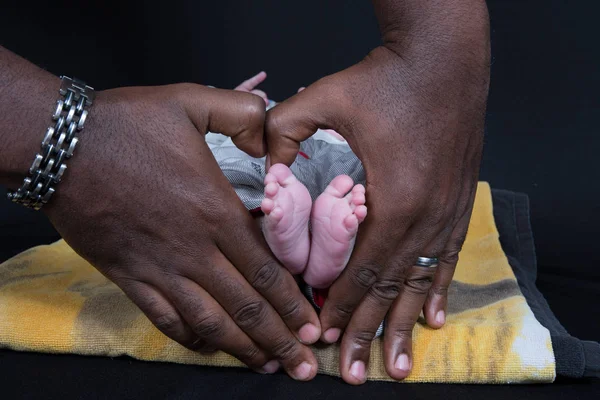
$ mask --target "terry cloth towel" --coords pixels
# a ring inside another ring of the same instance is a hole
[[[414,369],[406,382],[503,383],[552,382],[556,376],[556,367],[550,332],[538,322],[521,293],[515,276],[501,247],[493,217],[491,192],[488,184],[480,182],[469,231],[449,295],[449,306],[446,326],[439,330],[430,329],[420,320],[414,329]],[[16,350],[93,355],[114,357],[124,355],[144,360],[231,367],[243,366],[239,361],[223,353],[200,355],[186,349],[160,333],[126,296],[123,292],[80,257],[63,240],[50,245],[33,248],[0,265],[0,347]],[[339,346],[314,347],[320,373],[338,375]],[[390,380],[383,367],[381,339],[373,342],[368,374],[370,380]]]

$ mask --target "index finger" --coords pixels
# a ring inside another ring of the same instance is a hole
[[[328,343],[335,343],[339,338],[342,331],[348,324],[354,311],[361,302],[365,295],[377,281],[381,273],[390,266],[387,265],[391,257],[396,251],[396,245],[390,247],[390,243],[399,244],[407,231],[410,222],[393,219],[386,219],[386,209],[372,204],[368,204],[369,216],[360,228],[355,249],[347,267],[329,290],[328,297],[322,309],[320,316],[323,333],[322,340]],[[389,238],[384,241],[380,238]]]
[[[339,112],[341,100],[335,96],[334,89],[324,84],[321,80],[269,110],[266,115],[265,126],[265,133],[267,141],[267,150],[271,165],[281,163],[290,166],[294,161],[299,150],[301,142],[309,138],[320,128],[340,128],[338,121],[339,116],[344,114]]]
[[[298,284],[288,270],[279,264],[269,250],[264,238],[250,215],[244,218],[236,219],[235,223],[237,227],[228,237],[218,243],[220,249],[249,282],[251,286],[261,294],[279,314],[287,326],[303,344],[311,344],[317,342],[321,333],[319,319],[314,309],[300,290]]]

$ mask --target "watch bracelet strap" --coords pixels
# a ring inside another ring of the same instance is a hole
[[[9,191],[7,197],[14,202],[33,209],[38,210],[47,203],[56,191],[55,187],[59,183],[67,168],[66,161],[71,158],[79,140],[75,135],[83,129],[88,115],[88,109],[92,105],[95,95],[94,89],[78,79],[73,79],[61,75],[61,85],[59,91],[61,98],[57,102],[55,110],[52,116],[53,123],[48,128],[41,144],[41,152],[37,153],[29,170],[29,175],[25,178],[21,187],[15,191]]]

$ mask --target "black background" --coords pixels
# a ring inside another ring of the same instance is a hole
[[[531,196],[532,221],[540,264],[538,283],[559,318],[573,334],[583,339],[600,339],[587,336],[600,325],[595,301],[600,290],[600,257],[598,249],[600,218],[600,169],[596,160],[600,149],[598,121],[600,114],[600,61],[598,19],[600,6],[597,1],[523,0],[489,0],[492,27],[492,79],[486,126],[486,144],[481,176],[495,187],[524,192]],[[0,0],[0,44],[54,73],[79,77],[98,89],[129,85],[150,85],[189,81],[229,88],[264,68],[270,75],[262,87],[274,100],[282,100],[319,78],[353,64],[379,43],[377,24],[369,1],[316,0],[290,1],[183,1],[85,1],[57,0],[50,2]],[[0,261],[33,244],[53,241],[57,236],[43,217],[0,200]],[[39,357],[40,368],[60,366],[67,357]],[[12,354],[5,359],[20,365],[30,359]],[[95,361],[84,368],[101,369],[106,361]],[[136,374],[123,367],[116,368],[126,375]],[[482,388],[469,393],[488,393]],[[557,385],[552,393],[561,393]]]
[[[262,87],[273,99],[282,100],[321,77],[344,68],[359,60],[379,43],[377,23],[369,1],[238,1],[234,0],[212,1],[72,1],[34,2],[3,0],[0,30],[3,45],[54,73],[80,77],[99,89],[128,85],[153,85],[188,81],[230,88],[263,68],[270,75]],[[488,1],[492,23],[493,66],[487,122],[486,146],[481,176],[495,187],[525,192],[532,197],[532,216],[540,263],[548,266],[582,269],[590,277],[600,279],[598,242],[600,221],[600,170],[596,160],[600,145],[597,120],[600,115],[600,57],[597,22],[599,6],[593,1],[546,1],[498,0]],[[16,209],[0,203],[0,209],[16,214]],[[81,21],[76,29],[69,21]]]

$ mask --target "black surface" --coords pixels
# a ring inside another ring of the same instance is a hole
[[[141,362],[122,358],[117,359],[9,353],[0,350],[0,370],[5,381],[2,391],[9,398],[28,398],[61,399],[70,398],[93,399],[135,398],[146,399],[287,399],[291,400],[326,399],[434,399],[548,399],[597,399],[600,394],[600,383],[589,381],[564,381],[547,385],[529,385],[509,386],[475,385],[406,384],[375,382],[369,382],[359,387],[348,386],[338,378],[318,376],[310,383],[295,382],[283,375],[263,376],[240,369],[225,369],[171,365]]]
[[[600,218],[600,171],[595,162],[600,149],[598,122],[600,111],[600,55],[597,22],[600,3],[593,0],[491,0],[493,66],[482,177],[494,186],[530,194],[533,226],[539,258],[538,286],[557,316],[570,333],[582,339],[600,340],[600,323],[593,312],[600,289],[600,254],[598,250]],[[297,2],[267,0],[247,1],[226,0],[207,2],[172,0],[167,2],[98,0],[56,0],[52,2],[3,0],[0,7],[0,43],[55,73],[81,77],[100,89],[124,85],[158,84],[187,81],[230,87],[258,70],[265,68],[270,75],[263,88],[275,99],[283,99],[319,77],[352,64],[378,43],[376,23],[368,1],[308,0]],[[598,385],[567,381],[552,385],[529,387],[368,384],[360,388],[352,388],[333,378],[319,377],[311,384],[298,384],[282,376],[266,378],[242,371],[224,373],[220,370],[74,356],[50,356],[0,351],[0,398],[9,393],[20,393],[20,398],[59,397],[233,398],[243,394],[251,398],[271,398],[273,392],[283,398],[379,398],[407,396],[411,398],[598,398]],[[0,201],[0,260],[34,244],[51,241],[56,237],[41,214],[35,215]],[[83,30],[64,29],[65,22],[77,18],[85,23]]]

